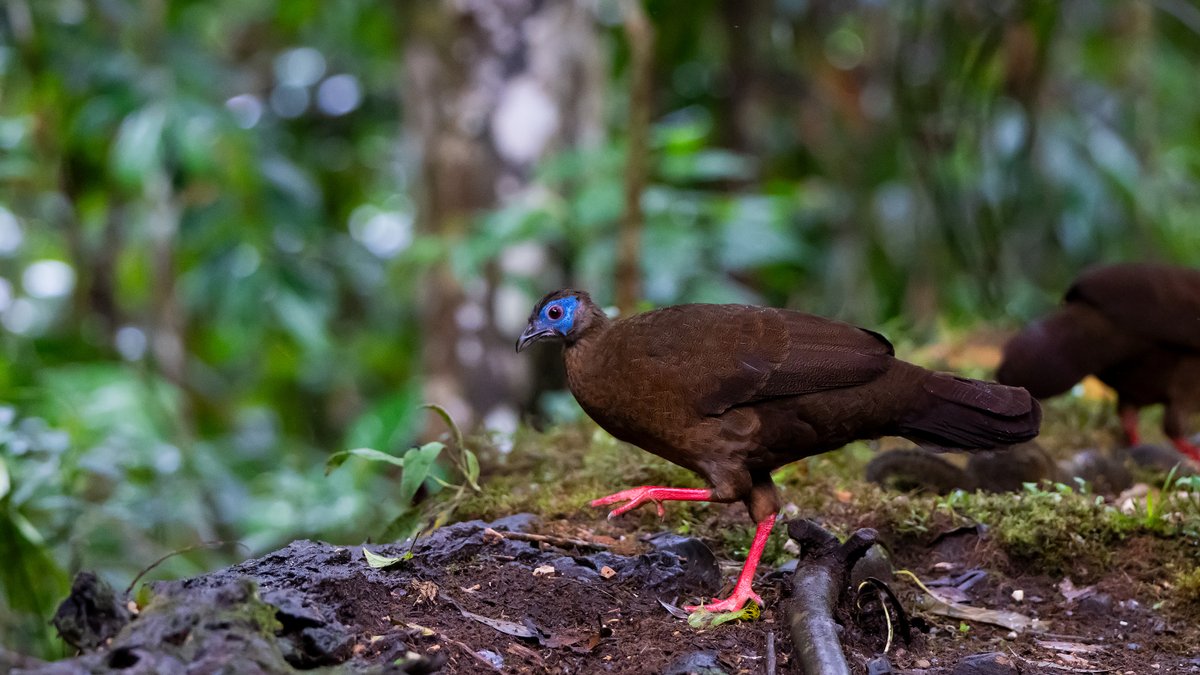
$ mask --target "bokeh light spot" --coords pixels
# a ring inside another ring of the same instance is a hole
[[[357,78],[349,74],[340,74],[329,77],[320,84],[317,93],[317,106],[323,113],[333,116],[338,116],[346,114],[356,109],[360,105],[362,97],[361,88]]]
[[[251,94],[241,94],[228,99],[225,105],[232,115],[236,124],[243,129],[253,128],[260,120],[263,112],[263,105],[259,98]]]
[[[27,293],[34,298],[44,299],[61,297],[70,293],[74,286],[75,280],[75,273],[72,267],[63,261],[48,259],[36,261],[27,267],[22,276],[22,284]]]
[[[309,47],[300,47],[285,51],[275,59],[274,68],[277,81],[282,85],[292,87],[301,88],[310,86],[318,82],[325,72],[326,64],[324,56],[316,49]]]

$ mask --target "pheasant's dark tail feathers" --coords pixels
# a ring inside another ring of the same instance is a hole
[[[944,373],[930,373],[923,383],[924,400],[914,406],[914,412],[901,425],[901,435],[922,444],[951,449],[987,449],[1017,444],[1032,439],[1038,435],[1042,415],[1040,405],[1025,389],[958,377]]]

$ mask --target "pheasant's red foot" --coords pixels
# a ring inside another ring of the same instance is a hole
[[[686,611],[692,612],[702,609],[715,613],[735,611],[740,610],[745,604],[747,600],[753,600],[761,607],[765,606],[760,596],[752,591],[752,585],[755,572],[776,519],[776,514],[772,514],[758,523],[754,537],[745,563],[730,597],[707,605],[684,607]]]
[[[613,510],[608,514],[608,518],[612,519],[648,502],[654,502],[659,516],[664,517],[665,511],[662,502],[671,500],[680,501],[709,501],[712,493],[710,489],[688,488],[674,488],[654,486],[644,486],[629,489],[610,495],[593,500],[590,505],[594,507],[607,505],[623,501],[629,502]]]
[[[1138,429],[1138,413],[1136,409],[1131,408],[1121,409],[1119,414],[1121,425],[1125,434],[1128,445],[1132,447],[1140,444],[1140,435]]]
[[[716,613],[739,611],[751,599],[761,607],[765,606],[762,598],[748,587],[741,589],[740,584],[728,598],[721,600],[715,600],[710,604],[703,604],[695,606],[685,606],[684,610],[690,613],[701,610]]]
[[[1200,464],[1200,450],[1185,439],[1179,438],[1171,440],[1179,452],[1191,459],[1195,463]]]

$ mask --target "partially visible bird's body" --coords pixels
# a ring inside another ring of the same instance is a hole
[[[538,304],[518,348],[540,336],[562,337],[568,385],[583,409],[610,434],[699,473],[713,488],[708,490],[649,487],[631,489],[593,503],[598,505],[630,500],[613,512],[617,515],[644,502],[677,499],[746,503],[760,531],[754,543],[763,545],[781,503],[769,472],[789,462],[837,448],[853,440],[896,434],[929,444],[968,449],[1015,444],[1036,436],[1041,410],[1025,390],[935,373],[896,359],[891,344],[881,335],[847,324],[799,312],[746,305],[679,305],[611,321],[580,291],[560,291],[549,295]],[[718,608],[737,608],[752,595],[745,569],[736,594]],[[751,577],[758,558],[754,548],[746,566]]]
[[[1200,410],[1200,270],[1157,264],[1122,264],[1094,268],[1081,275],[1066,293],[1062,307],[1027,327],[1007,344],[997,378],[1005,383],[1024,387],[1041,399],[1064,393],[1086,375],[1092,374],[1116,391],[1126,438],[1131,445],[1138,445],[1137,412],[1141,407],[1165,403],[1163,430],[1181,452],[1200,462],[1200,452],[1183,437],[1186,417]]]

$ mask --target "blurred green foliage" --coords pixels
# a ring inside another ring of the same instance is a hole
[[[627,54],[615,0],[597,2],[597,30],[607,44],[606,139],[592,147],[563,149],[533,168],[532,189],[478,216],[452,241],[422,233],[417,142],[402,127],[404,49],[425,12],[443,12],[448,3],[296,0],[10,0],[0,5],[0,402],[0,611],[0,642],[52,653],[44,625],[71,572],[89,566],[121,584],[164,553],[204,541],[239,540],[256,554],[301,535],[355,542],[378,532],[409,506],[386,500],[398,476],[357,461],[324,478],[321,467],[332,452],[363,446],[398,457],[413,444],[421,421],[419,282],[431,265],[445,260],[462,280],[480,280],[500,253],[526,241],[546,246],[569,280],[610,299],[625,150]],[[1200,260],[1200,98],[1193,96],[1200,20],[1186,3],[1068,2],[758,0],[690,3],[647,1],[658,32],[651,184],[646,188],[643,270],[647,302],[757,300],[878,324],[927,339],[941,319],[960,325],[1027,318],[1050,304],[1081,265],[1114,259]],[[172,557],[155,574],[190,575],[242,555],[228,545]],[[538,296],[543,278],[501,279]]]

